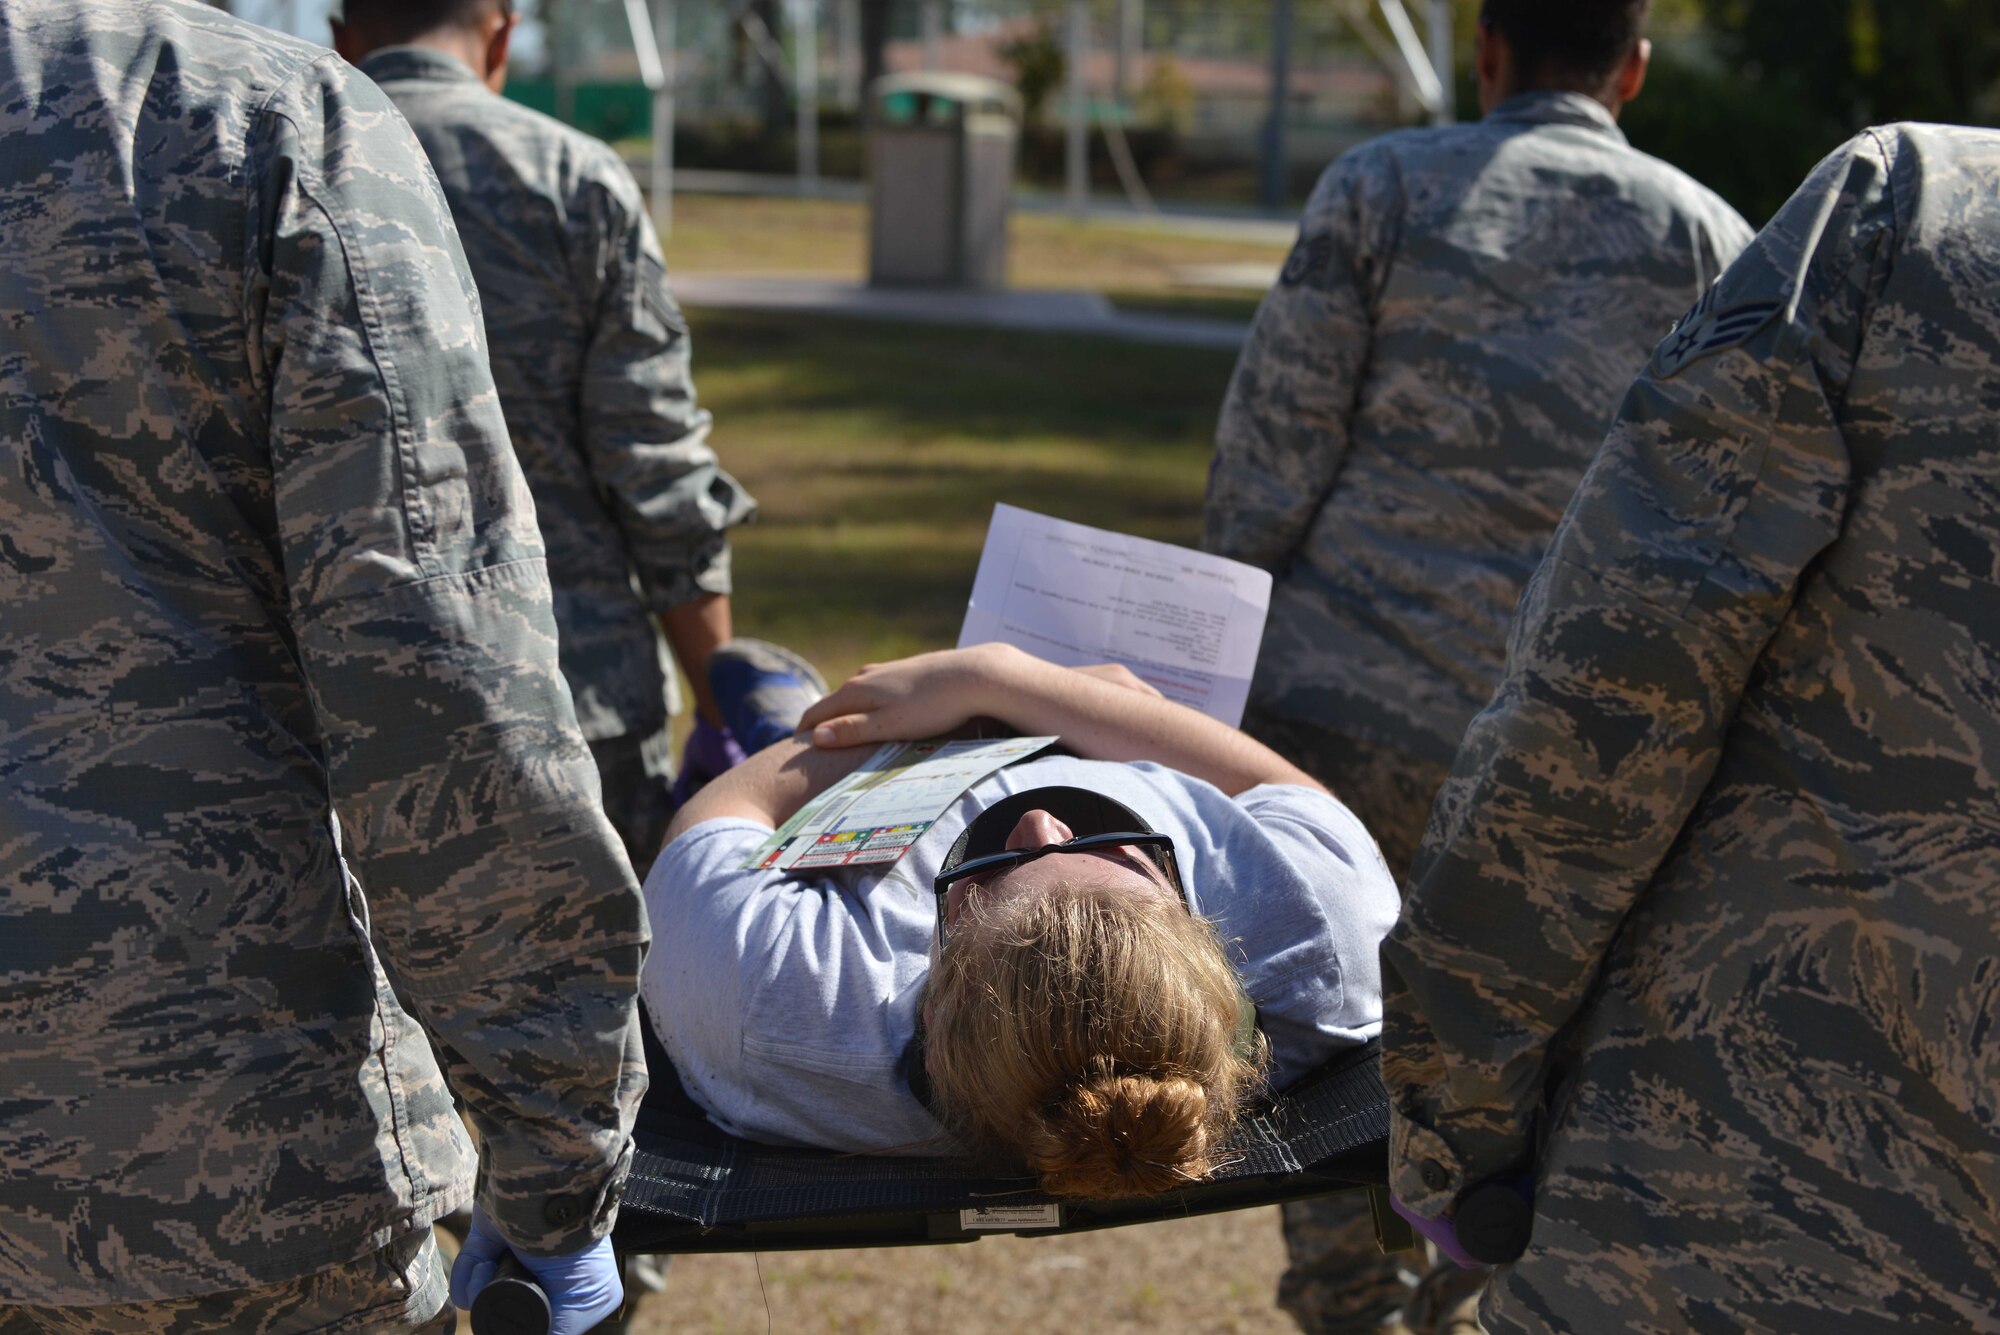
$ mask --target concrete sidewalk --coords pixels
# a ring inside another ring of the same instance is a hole
[[[764,311],[1106,337],[1135,342],[1235,349],[1242,345],[1248,326],[1227,320],[1120,312],[1101,294],[1079,291],[1028,290],[972,292],[870,287],[856,283],[805,277],[682,274],[670,278],[676,298],[687,307]]]

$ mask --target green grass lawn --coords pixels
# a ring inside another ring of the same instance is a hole
[[[716,418],[714,440],[725,464],[760,498],[762,518],[737,533],[735,615],[739,632],[788,642],[818,660],[836,682],[863,662],[954,644],[992,506],[1001,501],[1072,520],[1188,545],[1198,538],[1202,488],[1215,419],[1234,359],[1231,352],[1128,344],[1099,339],[696,310],[691,312],[697,390]]]

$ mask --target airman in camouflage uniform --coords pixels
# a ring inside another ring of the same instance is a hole
[[[1467,1187],[1525,1166],[1533,1171],[1533,1237],[1520,1261],[1497,1272],[1482,1315],[1495,1331],[2000,1331],[2000,503],[2000,133],[1903,125],[1861,135],[1827,160],[1656,352],[1632,390],[1522,601],[1499,694],[1471,726],[1416,865],[1402,921],[1384,948],[1392,1186],[1423,1217],[1448,1212]]]
[[[629,1129],[644,1082],[634,998],[647,925],[559,671],[541,540],[494,394],[472,281],[419,146],[387,99],[327,50],[255,29],[193,0],[0,0],[0,459],[0,1069],[0,1325],[7,1328],[374,1329],[431,1321],[444,1293],[428,1224],[472,1199],[475,1161],[451,1097],[461,1096],[483,1138],[479,1202],[524,1252],[572,1253],[608,1230],[630,1156]]]
[[[1365,820],[1397,874],[1405,873],[1466,724],[1489,697],[1502,668],[1505,631],[1521,591],[1644,355],[1748,240],[1752,229],[1718,197],[1675,169],[1628,146],[1615,112],[1640,89],[1646,65],[1642,0],[1487,0],[1477,64],[1486,119],[1474,124],[1387,134],[1344,155],[1325,172],[1306,207],[1295,248],[1257,316],[1222,409],[1207,496],[1204,546],[1274,573],[1271,608],[1244,728],[1333,788]],[[1370,1327],[1403,1289],[1392,1263],[1375,1255],[1371,1220],[1346,1196],[1285,1207],[1292,1264],[1279,1298],[1312,1334]]]
[[[606,144],[497,95],[513,18],[501,0],[348,0],[335,46],[379,84],[409,120],[441,181],[481,295],[493,369],[510,435],[533,493],[555,596],[561,664],[603,777],[606,807],[641,874],[651,865],[672,814],[668,723],[673,681],[656,616],[662,618],[697,695],[705,704],[707,652],[730,636],[728,528],[749,518],[756,507],[709,446],[710,415],[695,404],[686,325],[672,295],[653,226],[631,172]]]

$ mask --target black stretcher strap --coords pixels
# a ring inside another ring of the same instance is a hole
[[[959,1211],[983,1205],[1042,1205],[1052,1203],[1027,1177],[995,1176],[962,1158],[874,1156],[760,1145],[726,1134],[705,1119],[647,1026],[646,1037],[653,1084],[637,1122],[635,1160],[617,1227],[617,1242],[627,1251],[684,1252],[885,1245],[973,1239],[959,1224]],[[1334,1059],[1240,1121],[1230,1143],[1231,1163],[1201,1183],[1164,1195],[1107,1202],[1064,1201],[1061,1227],[1023,1231],[1070,1231],[1270,1203],[1354,1187],[1379,1186],[1385,1180],[1388,1104],[1379,1074],[1379,1046],[1374,1041]]]

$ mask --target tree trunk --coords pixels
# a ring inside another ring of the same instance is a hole
[[[780,72],[761,56],[754,62],[758,80],[760,118],[766,135],[775,135],[787,128],[791,112],[788,90]],[[779,0],[753,0],[751,9],[761,21],[774,42],[782,43],[786,30]]]
[[[860,41],[862,56],[863,91],[886,72],[886,50],[889,40],[893,0],[860,0]]]

